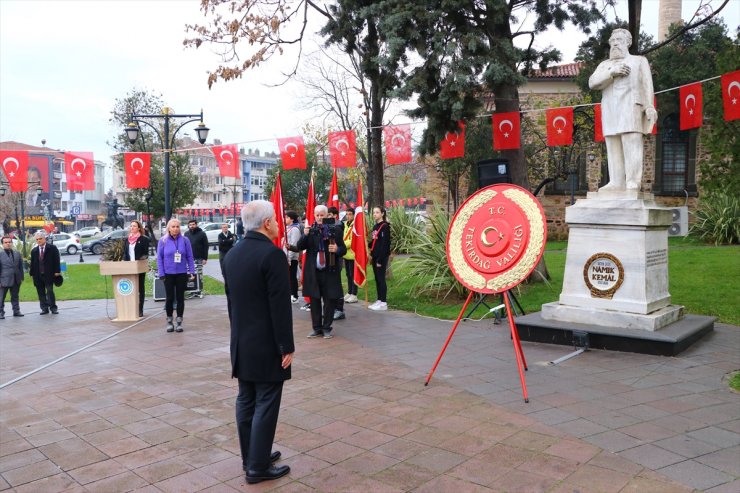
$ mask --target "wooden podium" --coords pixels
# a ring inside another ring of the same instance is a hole
[[[149,265],[147,260],[139,260],[135,261],[100,261],[99,266],[101,275],[112,275],[112,283],[116,306],[117,317],[112,320],[116,322],[130,322],[140,320],[139,313],[139,274],[149,271]]]

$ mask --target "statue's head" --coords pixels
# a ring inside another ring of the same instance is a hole
[[[615,59],[623,58],[628,54],[628,50],[632,43],[632,37],[629,31],[623,28],[619,28],[612,31],[609,41],[610,49],[610,58]]]

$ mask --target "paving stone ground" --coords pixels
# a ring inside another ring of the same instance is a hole
[[[234,422],[235,381],[229,378],[229,332],[223,295],[187,301],[184,334],[165,334],[162,304],[146,301],[146,320],[131,327],[107,321],[115,308],[104,300],[60,303],[60,316],[39,316],[36,304],[22,303],[26,318],[0,320],[0,385],[114,333],[120,333],[0,390],[0,490],[23,492],[227,492],[231,491],[486,492],[627,492],[740,491],[740,398],[723,383],[724,374],[740,367],[740,329],[724,325],[676,358],[592,350],[555,367],[547,363],[569,352],[571,348],[524,342],[530,403],[524,404],[507,327],[486,321],[462,323],[429,386],[422,385],[452,325],[402,312],[371,312],[359,304],[347,306],[348,320],[336,322],[334,339],[305,339],[310,329],[309,314],[293,307],[297,348],[292,379],[285,386],[276,444],[292,472],[281,480],[245,485]]]

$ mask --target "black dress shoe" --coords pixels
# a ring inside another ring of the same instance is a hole
[[[14,313],[13,316],[16,317],[24,317],[24,314],[19,312],[18,313]]]
[[[281,456],[281,452],[279,451],[275,451],[271,453],[270,458],[270,463],[273,463],[279,460]],[[247,465],[243,465],[243,469],[246,473],[248,470]]]
[[[286,465],[280,466],[273,466],[263,471],[248,470],[246,474],[246,480],[248,484],[253,484],[265,481],[277,479],[287,475],[290,471],[290,467]]]
[[[57,309],[52,309],[51,312],[53,314],[57,314],[59,313]]]
[[[46,310],[42,310],[40,313],[40,315],[44,315],[49,314],[49,310],[48,309]]]
[[[5,319],[5,318],[4,314],[0,314],[0,319]]]

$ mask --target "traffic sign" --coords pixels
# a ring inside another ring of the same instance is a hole
[[[71,209],[71,214],[74,215],[79,215],[81,211],[81,210],[80,206],[73,206]]]

